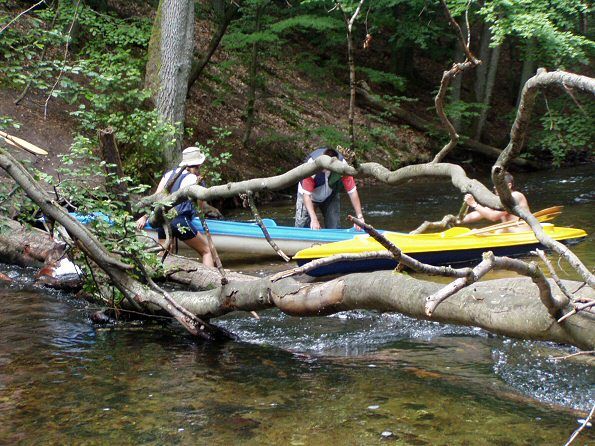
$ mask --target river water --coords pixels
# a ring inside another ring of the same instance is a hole
[[[540,445],[563,444],[578,425],[577,421],[595,402],[593,361],[581,355],[565,362],[552,359],[576,350],[547,343],[521,341],[495,336],[481,330],[416,321],[399,315],[364,312],[349,312],[321,318],[293,318],[273,310],[262,312],[258,320],[246,314],[233,314],[218,322],[239,335],[242,341],[209,346],[194,341],[174,324],[124,325],[107,329],[93,326],[87,317],[94,308],[67,295],[33,287],[30,271],[4,265],[0,270],[14,278],[13,284],[0,286],[0,444],[265,444],[310,445]],[[410,184],[397,189],[364,186],[360,190],[367,220],[378,228],[408,230],[426,219],[438,219],[446,212],[458,211],[461,195],[445,184]],[[516,181],[534,210],[558,204],[566,205],[558,224],[581,226],[592,234],[595,180],[590,167],[556,172],[516,176]],[[264,274],[284,268],[281,262],[270,261],[254,264],[223,258],[226,263],[246,272]],[[290,224],[291,202],[260,209],[262,215]],[[572,249],[592,268],[595,258],[593,237]],[[595,444],[593,430],[584,431],[573,445]],[[231,217],[244,218],[246,213],[237,210]]]

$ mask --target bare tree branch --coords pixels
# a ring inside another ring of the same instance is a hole
[[[593,417],[595,413],[595,404],[594,404],[590,411],[588,415],[582,422],[580,427],[576,430],[574,432],[571,436],[568,441],[564,446],[569,446],[586,426],[589,425],[590,421]]]
[[[41,0],[27,9],[18,14],[18,15],[3,27],[0,30],[0,35],[10,26],[15,22],[22,16],[35,8],[43,3],[47,3],[46,2],[45,0]]]
[[[270,245],[275,251],[284,261],[289,262],[291,258],[285,254],[274,241],[271,237],[269,232],[262,220],[260,216],[257,208],[254,202],[253,195],[252,191],[247,191],[246,195],[242,195],[246,198],[247,203],[251,210],[256,222],[260,228],[267,241]]]

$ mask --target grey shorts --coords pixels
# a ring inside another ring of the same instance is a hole
[[[340,208],[340,195],[336,190],[325,201],[318,203],[314,201],[314,207],[320,209],[323,215],[324,221],[324,227],[328,229],[334,229],[339,228]],[[298,193],[296,204],[295,227],[302,227],[309,228],[311,223],[309,214],[303,201],[303,194]]]

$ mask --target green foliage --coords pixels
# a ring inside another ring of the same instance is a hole
[[[470,122],[476,118],[480,115],[482,109],[489,107],[481,103],[471,102],[467,102],[460,100],[459,101],[451,102],[445,104],[444,109],[447,116],[451,121],[459,119],[463,122]],[[435,112],[435,108],[432,107],[431,110]]]
[[[365,74],[369,81],[375,84],[379,84],[387,86],[391,86],[394,90],[400,92],[404,91],[406,85],[406,81],[403,77],[387,72],[365,67],[357,67],[356,71]]]
[[[333,126],[320,126],[315,128],[307,129],[305,133],[306,138],[316,137],[322,141],[323,141],[325,145],[332,147],[339,145],[346,147],[349,145],[349,137],[345,132],[340,130]]]
[[[542,0],[518,0],[512,2],[508,0],[498,0],[488,2],[481,8],[480,13],[491,26],[492,34],[492,45],[500,45],[508,35],[521,39],[526,44],[532,45],[531,53],[526,55],[534,60],[539,60],[542,65],[551,65],[556,68],[577,62],[588,63],[588,59],[595,49],[595,43],[577,32],[576,25],[581,19],[581,15],[587,13],[587,4],[578,0],[561,0],[554,2]]]
[[[545,113],[539,117],[540,129],[533,134],[528,146],[531,154],[537,154],[544,151],[550,155],[555,166],[561,166],[571,154],[584,153],[588,156],[592,154],[593,135],[595,131],[595,103],[589,98],[578,105],[569,97],[561,97],[554,100],[548,101]]]
[[[21,128],[21,124],[13,118],[9,116],[4,115],[0,115],[0,129],[3,130],[7,130],[11,127],[15,129]]]
[[[80,136],[74,140],[70,153],[61,156],[61,166],[58,170],[59,180],[46,174],[38,172],[38,178],[53,186],[64,202],[76,207],[76,212],[85,215],[100,215],[89,222],[87,226],[102,242],[109,251],[121,253],[124,262],[133,265],[140,261],[150,270],[159,272],[163,269],[156,255],[146,252],[146,242],[135,236],[136,228],[135,219],[127,210],[123,198],[114,194],[115,186],[124,182],[130,194],[137,195],[145,193],[148,187],[147,185],[134,186],[131,177],[118,178],[115,174],[105,174],[105,163],[93,154],[94,143],[90,139]],[[82,252],[74,251],[76,265],[85,265],[88,290],[96,286]]]
[[[150,37],[151,23],[147,18],[122,19],[96,12],[79,2],[61,1],[58,10],[48,8],[36,11],[22,18],[26,23],[25,31],[8,28],[3,36],[10,45],[0,47],[0,55],[4,63],[0,64],[0,80],[4,85],[21,88],[31,80],[31,88],[44,95],[61,99],[70,104],[79,104],[72,114],[77,120],[82,135],[96,135],[98,130],[109,127],[114,128],[124,164],[125,172],[142,181],[148,181],[155,175],[160,175],[162,170],[161,160],[162,146],[174,138],[175,130],[174,126],[162,123],[148,101],[150,93],[142,88],[145,62],[144,53]],[[75,17],[81,30],[73,41],[69,41],[68,32]],[[69,56],[64,60],[64,45],[69,42]],[[47,49],[43,61],[40,53]],[[54,20],[54,27],[49,26]]]
[[[221,168],[228,163],[232,156],[231,152],[225,150],[226,144],[226,140],[231,136],[232,132],[226,128],[212,127],[216,137],[211,139],[207,139],[206,143],[195,142],[194,146],[199,147],[206,156],[205,162],[201,168],[201,172],[208,186],[216,185],[222,183]]]

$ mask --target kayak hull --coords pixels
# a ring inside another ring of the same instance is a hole
[[[484,252],[491,251],[497,256],[519,257],[527,254],[536,249],[545,249],[531,231],[513,233],[482,235],[475,236],[464,228],[453,228],[449,237],[449,232],[417,235],[385,233],[386,237],[402,250],[402,252],[423,263],[436,266],[452,265],[459,266],[480,262]],[[297,253],[294,258],[300,267],[314,260],[340,254],[356,254],[385,251],[379,243],[367,236],[358,236],[350,241],[338,242],[306,249]],[[327,265],[322,266],[308,272],[308,275],[317,277],[321,276],[391,269],[397,267],[397,262],[390,258],[371,258],[371,259],[343,260]],[[588,235],[580,229],[549,226],[544,225],[545,232],[556,240],[566,244],[573,244],[581,241]]]
[[[229,253],[261,257],[278,255],[266,239],[260,227],[254,222],[240,222],[221,220],[213,220],[207,219],[207,225],[215,247],[219,253]],[[323,229],[315,231],[308,228],[300,228],[277,225],[273,219],[263,219],[264,224],[271,238],[275,243],[286,255],[293,256],[299,251],[318,245],[351,239],[362,232],[351,229]],[[150,226],[144,229],[153,239],[157,239],[156,231]],[[194,252],[183,243],[178,243],[179,248],[183,253]],[[205,232],[197,217],[194,221],[201,232]]]

